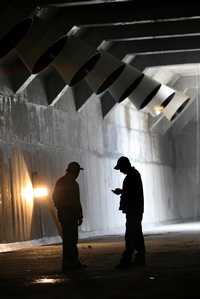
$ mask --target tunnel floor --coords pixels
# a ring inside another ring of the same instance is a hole
[[[147,249],[147,266],[138,268],[133,267],[128,270],[116,270],[115,266],[118,262],[121,253],[123,249],[123,239],[120,237],[109,237],[86,241],[81,242],[79,245],[81,260],[89,266],[83,270],[74,271],[66,275],[61,274],[61,245],[38,246],[38,247],[10,252],[0,254],[0,298],[4,299],[17,298],[28,299],[41,298],[58,299],[67,298],[71,299],[92,298],[118,299],[139,298],[189,298],[199,298],[200,268],[200,232],[197,231],[193,232],[178,232],[144,236]]]

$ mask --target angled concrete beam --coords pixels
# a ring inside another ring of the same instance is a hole
[[[17,55],[14,50],[1,60],[0,67],[1,69],[7,77],[9,82],[10,87],[14,94],[15,93],[20,93],[25,90],[35,77],[35,75],[32,75],[28,69],[22,61]]]
[[[104,24],[108,24],[125,22],[129,22],[149,20],[168,19],[172,18],[187,17],[196,16],[198,11],[200,10],[200,5],[199,1],[192,0],[188,2],[182,2],[180,6],[180,1],[176,0],[173,1],[173,6],[169,5],[169,3],[158,0],[146,1],[142,0],[138,1],[108,1],[104,2],[100,1],[96,2],[91,0],[91,4],[80,3],[80,2],[75,5],[71,2],[67,1],[37,0],[37,4],[40,6],[45,5],[53,5],[59,7],[66,7],[67,15],[67,23],[77,25]]]
[[[150,53],[157,52],[175,51],[194,50],[200,50],[200,36],[184,36],[180,37],[158,38],[153,38],[142,40],[128,40],[116,42],[113,42],[109,50],[110,53],[118,57],[123,57],[128,54]]]
[[[149,126],[151,131],[155,133],[161,134],[165,134],[166,132],[170,132],[174,135],[175,135],[179,134],[184,127],[194,118],[195,114],[196,113],[200,113],[200,108],[198,104],[198,106],[199,112],[197,112],[196,107],[197,107],[196,102],[198,101],[197,96],[197,92],[195,88],[194,87],[187,90],[187,94],[190,98],[189,102],[183,111],[174,121],[170,121],[162,115],[161,115],[156,118],[151,118],[150,116],[150,124]]]
[[[153,133],[159,134],[163,134],[167,132],[167,131],[170,127],[171,126],[170,121],[166,119],[166,118],[162,116],[158,116],[156,119],[152,117],[150,117],[149,122],[149,130]]]
[[[194,119],[196,111],[196,100],[192,101],[191,105],[189,105],[188,109],[180,116],[179,121],[177,121],[170,129],[170,133],[171,131],[173,136],[180,134],[181,132],[188,123],[193,119]]]
[[[163,70],[159,73],[156,73],[154,77],[155,79],[163,84],[169,84],[171,80],[173,84],[174,84],[177,80],[179,78],[169,71],[167,72]],[[101,99],[102,110],[104,114],[104,116],[115,106],[116,102],[110,93],[108,91],[103,94],[103,102]],[[156,118],[152,118],[151,123],[152,123],[151,126],[152,128],[156,127],[159,123],[164,117],[162,116],[160,116]],[[135,66],[135,58],[134,58],[130,61],[130,65],[131,65]],[[143,66],[141,70],[142,72],[144,69],[144,68],[148,67],[148,64]],[[169,122],[164,120],[165,125],[168,124],[168,123]],[[108,109],[107,107],[108,104]],[[162,122],[161,125],[162,127]]]
[[[72,92],[74,99],[76,110],[79,111],[86,102],[93,92],[91,90],[85,80],[82,80],[72,88],[68,86],[62,78],[58,73],[53,67],[49,67],[37,76],[40,80],[45,90],[47,98],[47,105],[54,106],[60,99],[65,92],[66,92],[67,88],[70,88]]]
[[[191,34],[189,35],[196,34],[200,34],[200,18],[195,19],[179,20],[160,20],[156,22],[154,21],[148,21],[143,23],[125,24],[107,25],[83,27],[86,31],[85,34],[85,38],[92,35],[97,38],[101,36],[102,40],[111,41],[116,41],[129,39],[133,39],[153,37],[160,37],[177,35],[181,36],[182,35]]]
[[[109,92],[105,92],[100,98],[102,112],[102,116],[105,117],[111,110],[116,104],[116,102],[112,96]]]
[[[174,136],[181,133],[181,132],[190,121],[195,120],[193,121],[198,121],[199,119],[198,114],[199,116],[200,111],[199,98],[198,99],[199,90],[198,88],[194,88],[194,87],[187,90],[187,94],[190,96],[191,100],[184,111],[185,112],[181,114],[178,120],[172,125],[174,126],[170,126],[169,130]]]
[[[139,54],[134,57],[131,62],[132,65],[141,70],[143,70],[147,67],[160,66],[176,64],[200,63],[200,50],[190,50],[188,51],[183,51],[173,52],[175,51],[169,52],[161,52],[163,53],[158,52],[153,53]]]
[[[79,83],[72,87],[71,88],[74,98],[76,110],[79,111],[80,111],[89,98],[93,93],[93,92],[90,88],[85,79],[82,79]],[[77,35],[78,36],[86,43],[90,44],[94,47],[99,48],[97,47],[101,44],[102,40],[101,36],[94,34],[88,34],[88,30],[87,33],[85,30],[81,30]]]
[[[93,93],[93,92],[90,88],[85,80],[81,80],[80,82],[73,87],[72,88],[72,92],[74,97],[75,105],[77,111],[81,111],[80,110],[89,98]]]
[[[47,104],[53,106],[60,98],[64,92],[65,90],[66,84],[59,74],[58,73],[53,67],[49,67],[39,74],[38,76],[40,79],[45,89],[47,97]]]

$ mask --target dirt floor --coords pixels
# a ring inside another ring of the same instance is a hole
[[[147,249],[147,266],[139,268],[132,268],[128,270],[116,270],[115,266],[118,262],[121,253],[123,249],[123,239],[119,237],[108,237],[80,243],[79,247],[82,261],[89,266],[83,270],[74,271],[66,275],[62,275],[61,270],[61,245],[47,246],[41,246],[36,248],[4,253],[0,254],[0,299],[14,298],[39,299],[43,298],[56,299],[67,298],[65,299],[98,298],[104,299],[153,298],[168,298],[172,299],[177,298],[200,298],[200,232],[172,233],[158,235],[153,235],[145,236],[145,240]]]

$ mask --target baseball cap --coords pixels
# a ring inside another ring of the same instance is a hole
[[[70,162],[67,167],[66,171],[70,171],[69,172],[71,171],[78,170],[84,170],[84,168],[82,168],[78,162],[74,161],[72,162]]]
[[[124,156],[121,156],[118,160],[116,166],[115,165],[114,169],[119,170],[121,167],[126,165],[126,166],[130,165],[130,162],[128,158]]]

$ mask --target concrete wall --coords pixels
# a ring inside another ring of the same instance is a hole
[[[56,235],[57,231],[45,202],[36,202],[30,206],[25,206],[20,191],[22,186],[31,182],[31,172],[37,171],[41,179],[51,190],[57,178],[64,174],[67,163],[76,159],[85,169],[79,178],[81,197],[84,213],[84,222],[80,229],[81,236],[92,236],[97,234],[114,233],[121,233],[124,228],[124,217],[118,209],[119,200],[110,190],[116,187],[120,187],[124,176],[112,169],[120,155],[127,155],[141,173],[144,185],[145,203],[144,226],[148,226],[156,222],[168,221],[177,217],[176,204],[174,200],[174,158],[172,142],[169,135],[162,136],[148,133],[148,115],[135,110],[133,106],[128,102],[123,105],[117,105],[103,121],[101,114],[101,105],[98,97],[92,95],[79,113],[75,111],[74,101],[71,90],[67,90],[55,107],[48,107],[44,105],[47,101],[45,91],[40,81],[36,78],[22,95],[14,98],[9,87],[9,82],[2,76],[0,80],[1,84],[0,109],[0,143],[2,167],[1,184],[1,203],[0,207],[1,219],[0,238],[1,242],[23,240]],[[8,223],[12,223],[12,228],[8,227]],[[23,215],[31,214],[28,218]]]
[[[175,87],[178,90],[183,90],[187,87],[187,94],[189,94],[192,100],[192,103],[181,116],[171,129],[171,135],[173,136],[175,169],[174,170],[175,195],[176,213],[176,217],[179,221],[192,220],[198,220],[200,216],[200,207],[199,203],[200,195],[200,116],[200,107],[199,100],[200,96],[199,85],[199,71],[194,72],[189,75],[184,76],[178,81]]]
[[[188,123],[186,127],[183,128],[182,132],[174,137],[175,150],[176,154],[175,180],[175,198],[176,206],[177,218],[181,220],[187,219],[191,220],[195,220],[199,219],[200,215],[200,207],[199,203],[200,197],[200,123],[193,120]]]

